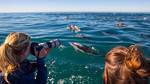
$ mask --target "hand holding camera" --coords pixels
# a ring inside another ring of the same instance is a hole
[[[41,43],[33,42],[31,44],[30,50],[31,54],[37,57],[38,58],[42,58],[47,56],[49,51],[50,51],[51,48],[55,48],[60,46],[61,43],[60,42],[58,39],[53,39],[55,40],[52,40],[48,42]]]

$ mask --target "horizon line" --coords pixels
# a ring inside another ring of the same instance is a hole
[[[150,11],[0,11],[0,13],[150,13]]]

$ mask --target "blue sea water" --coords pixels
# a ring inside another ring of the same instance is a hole
[[[143,53],[145,57],[149,57],[150,55],[150,14],[138,13],[0,13],[0,43],[2,43],[7,35],[11,32],[23,32],[27,33],[32,37],[32,41],[43,42],[48,41],[52,39],[56,39],[56,38],[61,40],[63,47],[59,48],[52,49],[47,58],[46,59],[46,65],[48,69],[48,77],[47,84],[101,84],[103,83],[102,79],[102,75],[104,67],[104,64],[105,54],[112,48],[119,45],[124,46],[128,46],[132,44],[137,44],[140,46]],[[83,53],[75,51],[68,43],[69,42],[78,42],[86,45],[95,47],[100,53],[100,55],[96,56]],[[73,32],[72,32],[65,28],[70,24],[73,24],[79,26],[81,30],[82,31],[77,33]],[[121,18],[125,25],[124,27],[115,27],[116,21]],[[77,34],[81,34],[85,36],[87,38],[80,38],[76,37]],[[30,57],[28,58],[33,59],[31,55]]]

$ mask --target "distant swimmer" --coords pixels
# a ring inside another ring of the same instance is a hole
[[[81,44],[76,42],[69,42],[70,45],[77,51],[78,51],[92,55],[99,55],[99,51],[98,51],[93,47],[91,47],[84,45]]]
[[[81,31],[79,27],[75,25],[70,24],[72,25],[70,25],[66,28],[74,32],[80,32]]]

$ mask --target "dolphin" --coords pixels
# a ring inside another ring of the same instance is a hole
[[[99,51],[98,51],[93,47],[91,47],[84,45],[81,44],[76,42],[69,42],[70,45],[77,51],[78,51],[92,55],[99,55]]]
[[[72,24],[68,26],[67,29],[72,30],[70,31],[76,32],[76,33],[81,31],[79,27],[75,25]]]
[[[117,27],[125,27],[126,25],[121,21],[117,21],[116,26]]]
[[[91,38],[87,36],[86,36],[83,34],[76,34],[75,37],[88,40],[89,39]]]

